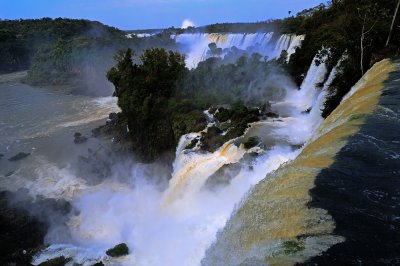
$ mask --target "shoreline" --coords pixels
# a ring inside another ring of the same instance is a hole
[[[26,71],[21,71],[4,74],[0,74],[0,84],[12,83],[21,82],[26,76],[27,78],[28,70],[24,70]]]

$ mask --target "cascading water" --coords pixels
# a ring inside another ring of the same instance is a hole
[[[287,87],[287,96],[284,102],[292,104],[273,103],[272,107],[278,112],[288,114],[281,119],[270,119],[252,124],[242,138],[247,138],[257,134],[265,144],[264,150],[258,147],[247,150],[233,140],[227,142],[218,150],[213,153],[200,153],[197,148],[185,149],[186,145],[194,138],[199,137],[199,133],[192,133],[182,137],[177,149],[172,177],[166,188],[148,180],[153,180],[155,175],[150,173],[149,169],[156,169],[157,165],[147,165],[135,164],[116,173],[127,173],[124,177],[119,174],[97,185],[79,186],[79,193],[73,193],[74,187],[71,188],[72,204],[77,212],[69,218],[67,238],[59,239],[50,231],[46,239],[51,245],[35,257],[33,264],[37,265],[50,258],[62,256],[72,258],[75,263],[90,265],[101,260],[107,265],[199,265],[207,249],[216,238],[217,231],[223,228],[235,206],[248,191],[268,174],[284,163],[297,157],[301,150],[297,145],[302,144],[310,138],[312,133],[322,119],[311,119],[312,114],[302,113],[304,107],[313,107],[317,110],[324,98],[318,96],[321,92],[316,83],[324,80],[322,76],[326,75],[326,68],[324,64],[312,66],[308,74],[316,77],[306,77],[301,90]],[[229,164],[238,164],[241,168],[228,184],[215,190],[205,189],[205,182],[219,169]],[[118,259],[105,256],[105,250],[121,242],[126,243],[130,249],[130,255]],[[247,155],[254,154],[250,165],[241,165],[241,159]],[[305,101],[306,105],[293,105],[293,99],[298,99],[298,103]],[[312,93],[311,97],[302,90]],[[209,117],[211,124],[214,117]]]
[[[178,43],[185,45],[187,50],[186,53],[187,56],[186,63],[188,67],[193,68],[197,66],[199,62],[203,61],[209,57],[208,53],[209,49],[208,45],[211,43],[215,43],[218,48],[222,48],[223,52],[221,56],[225,55],[224,49],[229,49],[233,47],[252,53],[255,52],[259,53],[272,59],[279,57],[282,51],[285,50],[288,52],[288,59],[289,61],[290,55],[294,53],[296,48],[299,47],[304,39],[304,35],[297,36],[293,34],[283,34],[276,43],[272,39],[274,32],[270,32],[268,33],[236,34],[230,33],[223,34],[221,33],[201,33],[187,34],[189,33],[174,35],[170,36]]]
[[[346,146],[349,137],[357,133],[367,117],[380,108],[378,104],[385,84],[389,74],[397,67],[388,60],[384,60],[373,67],[353,88],[340,105],[317,129],[296,159],[280,168],[257,184],[233,214],[222,231],[218,234],[217,240],[207,251],[201,265],[292,265],[303,262],[309,258],[314,257],[334,245],[345,242],[344,237],[334,234],[335,223],[327,211],[317,206],[321,206],[321,195],[326,194],[328,187],[346,191],[346,196],[340,204],[346,207],[337,209],[336,202],[332,202],[332,195],[325,197],[330,201],[325,203],[330,209],[339,214],[344,211],[349,214],[359,212],[359,208],[354,209],[348,204],[352,193],[357,193],[357,197],[360,202],[359,186],[369,186],[376,190],[376,184],[370,180],[363,181],[369,170],[361,169],[354,173],[350,170],[355,165],[343,163],[340,168],[334,167],[329,175],[323,174],[323,169],[328,169],[335,162],[335,157],[342,148]],[[324,176],[325,180],[314,204],[310,206],[310,189],[314,187],[315,177]],[[374,216],[375,210],[369,210],[372,201],[368,198],[364,205],[362,219],[370,221],[368,216]],[[350,237],[347,247],[354,244],[353,236],[359,238],[365,237],[365,228],[354,234],[356,230],[351,231],[345,231]],[[390,158],[382,151],[383,158],[379,163],[386,162],[389,168],[396,158]],[[342,182],[357,182],[351,192],[347,192],[348,186],[343,186]],[[382,230],[387,233],[392,231],[392,225],[384,225]],[[365,136],[357,136],[354,145],[359,142]],[[332,79],[336,70],[333,69],[327,83]],[[337,182],[337,177],[347,176],[347,179],[341,179]],[[362,242],[367,248],[371,241]],[[369,225],[375,227],[375,223],[380,223],[378,218],[372,218],[379,221]],[[393,107],[392,102],[381,102]],[[357,227],[361,225],[356,222],[350,224]],[[330,262],[332,258],[327,256],[324,260]],[[355,160],[361,160],[363,156],[358,155]],[[341,257],[340,251],[335,250],[337,256]],[[348,217],[344,225],[349,227]],[[343,157],[347,162],[352,157]],[[361,141],[361,146],[367,145]],[[378,176],[371,174],[371,178]],[[394,89],[389,87],[388,91]],[[378,115],[383,111],[379,110]]]

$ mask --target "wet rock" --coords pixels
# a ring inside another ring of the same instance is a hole
[[[90,163],[90,159],[87,157],[83,156],[79,155],[81,156],[78,156],[78,160],[81,162],[88,164]]]
[[[103,262],[99,262],[92,265],[93,266],[104,266]]]
[[[8,177],[14,174],[15,171],[12,171],[7,173],[6,172],[5,177]]]
[[[0,265],[31,265],[30,263],[33,255],[37,253],[43,246],[44,238],[46,234],[46,225],[30,215],[28,211],[11,206],[9,200],[15,193],[8,192],[0,192]]]
[[[19,152],[21,153],[19,153],[16,155],[8,159],[10,161],[16,161],[21,160],[25,158],[31,154],[29,153]]]
[[[0,160],[3,156],[4,158],[4,154],[0,154]]]
[[[41,266],[65,266],[70,260],[71,262],[71,258],[66,258],[63,256],[55,258],[54,258],[40,264],[38,265]]]
[[[80,144],[85,143],[88,139],[87,137],[82,135],[81,133],[77,132],[74,135],[74,143],[76,144]]]
[[[199,142],[199,138],[196,138],[192,140],[185,148],[186,149],[194,149],[192,148],[196,147],[197,143]]]
[[[248,138],[247,141],[246,141],[243,143],[245,148],[248,149],[252,148],[258,145],[261,141],[259,137],[255,136]]]
[[[116,257],[124,256],[129,254],[129,250],[127,245],[125,243],[121,243],[110,249],[106,251],[107,256]]]
[[[308,109],[301,112],[303,114],[309,114],[311,112],[312,108],[311,106],[309,109],[308,107]]]
[[[118,114],[116,113],[110,113],[109,115],[109,119],[113,121],[116,120],[118,120]]]
[[[267,117],[273,118],[277,118],[280,116],[277,114],[272,112],[268,112],[265,114]]]
[[[302,148],[304,144],[299,144],[297,145],[291,145],[291,147],[294,151],[295,150]]]

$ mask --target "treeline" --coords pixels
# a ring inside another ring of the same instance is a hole
[[[124,32],[112,27],[107,26],[95,21],[67,19],[57,19],[43,18],[45,19],[0,21],[0,73],[5,73],[29,69],[26,82],[33,85],[51,86],[56,85],[65,85],[72,88],[80,93],[95,95],[110,95],[113,91],[111,84],[107,82],[105,76],[108,69],[114,64],[113,57],[117,50],[131,48],[139,52],[151,47],[165,47],[173,50],[175,42],[164,34],[148,38],[126,38]]]
[[[330,87],[330,92],[323,111],[323,117],[328,116],[337,106],[342,98],[370,67],[379,60],[399,54],[400,37],[399,26],[399,16],[395,20],[395,27],[386,46],[393,17],[398,0],[362,0],[358,1],[348,0],[335,0],[328,6],[321,5],[313,9],[286,20],[298,34],[307,34],[301,46],[291,57],[289,69],[296,81],[300,84],[315,55],[324,49],[329,50],[327,64],[330,71],[341,57],[344,60],[339,68],[339,73]]]
[[[4,20],[0,21],[0,73],[7,73],[15,71],[24,70],[28,69],[31,63],[33,56],[41,46],[51,44],[58,40],[69,40],[77,37],[96,38],[120,38],[124,36],[123,32],[115,28],[106,26],[98,22],[83,20],[77,20],[57,18],[58,19],[44,18],[42,19],[14,20]]]
[[[167,36],[161,35],[148,38],[131,38],[129,39],[124,36],[120,38],[97,38],[79,37],[67,40],[59,40],[48,45],[44,45],[40,47],[34,56],[28,73],[27,82],[34,85],[67,85],[76,89],[81,93],[86,93],[92,95],[111,95],[114,90],[111,85],[106,79],[107,70],[113,66],[114,62],[113,57],[117,50],[130,48],[140,53],[149,48],[154,47],[164,47],[170,49],[175,49],[175,42]]]

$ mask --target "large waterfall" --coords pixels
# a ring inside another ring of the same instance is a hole
[[[0,144],[7,152],[29,147],[30,157],[16,166],[5,160],[0,160],[4,177],[0,178],[1,187],[39,199],[67,200],[71,205],[67,213],[49,217],[50,223],[45,240],[46,247],[33,257],[32,265],[38,265],[50,259],[62,257],[70,259],[67,266],[78,265],[91,266],[101,262],[105,265],[172,266],[225,265],[292,265],[308,261],[323,264],[325,259],[318,255],[348,253],[347,240],[355,241],[350,251],[378,253],[388,251],[397,254],[398,250],[381,240],[376,251],[369,244],[370,232],[375,229],[389,237],[398,237],[399,218],[386,211],[387,207],[399,210],[399,195],[392,192],[400,187],[398,164],[400,143],[397,139],[400,127],[398,101],[399,63],[386,60],[376,64],[348,93],[334,112],[324,120],[321,115],[330,86],[340,72],[345,55],[329,70],[326,56],[316,55],[310,66],[300,87],[284,76],[279,77],[285,94],[268,107],[273,115],[260,121],[249,124],[243,135],[225,142],[213,152],[204,151],[193,141],[219,123],[209,110],[204,111],[208,124],[203,130],[181,136],[172,166],[158,161],[150,164],[139,163],[130,157],[115,155],[109,149],[110,142],[89,137],[92,126],[97,125],[110,112],[118,111],[115,100],[109,97],[92,99],[35,89],[25,86],[1,91],[8,103],[2,111],[8,115]],[[213,34],[197,33],[172,36],[177,42],[186,45],[187,63],[192,67],[211,56],[209,44],[214,43],[221,52],[218,56],[227,55],[232,47],[251,53],[257,52],[272,59],[279,57],[284,49],[290,56],[300,45],[305,36],[285,35],[274,37],[272,33],[244,34]],[[91,157],[97,154],[101,160],[105,158],[109,174],[97,180],[79,169],[79,161],[90,165]],[[129,255],[116,258],[107,255],[106,251],[120,242],[129,246]],[[64,144],[78,131],[88,137],[88,142],[82,146]],[[260,145],[247,149],[243,143],[253,137],[259,139]],[[48,215],[45,211],[32,208],[31,213],[37,216]],[[385,173],[386,183],[377,185],[375,179]],[[36,109],[35,121],[28,120],[26,113]],[[344,216],[348,216],[359,225],[349,224]],[[43,107],[41,99],[50,99],[49,104]],[[383,198],[387,206],[378,205]],[[356,207],[348,206],[352,199]],[[90,155],[76,157],[84,152]],[[347,261],[337,265],[348,265]]]
[[[369,191],[375,186],[370,182],[378,176],[360,167],[366,159],[359,155],[359,149],[367,146],[375,151],[377,143],[381,142],[376,131],[369,130],[369,135],[362,134],[355,136],[347,150],[348,155],[343,157],[344,162],[332,169],[330,176],[322,173],[342,157],[334,158],[348,143],[349,137],[354,136],[367,121],[366,119],[375,113],[378,119],[384,119],[386,125],[398,122],[397,114],[393,113],[393,103],[386,100],[378,106],[384,91],[387,95],[396,94],[395,85],[386,89],[384,83],[392,71],[398,71],[398,66],[387,60],[375,65],[354,87],[341,104],[321,125],[295,160],[281,167],[277,171],[263,179],[242,202],[222,231],[217,235],[217,240],[208,250],[202,265],[292,265],[306,260],[319,254],[330,247],[346,240],[344,236],[348,233],[351,241],[356,241],[361,246],[354,249],[369,249],[369,242],[364,235],[366,229],[353,228],[351,232],[343,230],[343,236],[334,234],[335,222],[323,207],[328,206],[339,219],[343,220],[342,216],[349,215],[358,222],[353,225],[346,223],[339,225],[345,227],[367,227],[361,222],[380,218],[370,218],[376,211]],[[392,143],[386,151],[382,150],[381,162],[391,169],[398,157],[388,157],[387,152],[393,153],[398,144]],[[311,199],[309,192],[313,187],[317,176],[324,179],[324,183],[318,182],[318,199],[309,208]],[[348,202],[350,197],[358,197],[360,192],[365,198],[364,206],[353,209]],[[370,216],[356,217],[353,213],[361,210],[357,208],[363,208],[362,212]],[[379,229],[390,234],[391,225],[382,225]],[[344,196],[326,195],[326,188]],[[392,193],[387,183],[382,191],[377,193]],[[345,248],[333,251],[338,258]],[[353,188],[350,182],[357,179],[357,183]],[[382,245],[387,245],[386,249],[394,249],[382,241]],[[342,205],[342,210],[335,209],[336,205]],[[336,202],[332,204],[330,197],[336,198]],[[347,182],[347,186],[343,187],[342,182]],[[372,159],[369,163],[377,164]],[[330,202],[323,202],[322,197]],[[349,164],[348,160],[352,160],[353,164]],[[359,169],[353,173],[354,168]],[[360,186],[364,189],[359,191]]]
[[[36,257],[33,264],[37,265],[47,259],[61,256],[73,258],[74,263],[89,265],[102,260],[106,265],[122,264],[127,265],[199,265],[205,254],[206,249],[216,240],[217,231],[222,229],[235,207],[251,188],[280,166],[288,161],[295,159],[301,151],[300,145],[309,140],[322,120],[319,109],[324,100],[325,93],[317,85],[324,81],[327,74],[327,69],[324,63],[317,65],[314,61],[300,90],[295,87],[288,87],[285,99],[281,102],[272,103],[272,109],[283,116],[278,119],[269,119],[251,124],[242,138],[246,139],[252,136],[259,136],[266,145],[263,149],[258,147],[246,149],[234,140],[230,140],[213,153],[200,152],[197,147],[190,149],[184,149],[192,139],[198,137],[200,133],[193,133],[183,136],[177,148],[172,177],[164,188],[148,181],[161,173],[156,165],[147,165],[136,164],[130,167],[128,176],[118,176],[94,186],[86,183],[76,187],[68,187],[69,195],[73,195],[72,202],[76,212],[67,223],[68,237],[61,239],[51,231],[46,238],[51,245]],[[236,165],[240,170],[230,174],[229,182],[214,189],[207,188],[206,184],[214,175],[218,171],[229,165]],[[122,242],[126,243],[130,249],[130,255],[117,259],[105,256],[105,249]],[[124,172],[117,168],[122,166],[116,165],[115,169],[117,173]],[[311,107],[311,113],[303,112]],[[334,69],[330,76],[336,75]],[[35,190],[40,194],[40,187]],[[213,120],[210,116],[210,127]],[[81,180],[78,176],[73,180]],[[67,173],[71,177],[74,173]]]
[[[273,38],[274,34],[272,31],[268,33],[250,33],[252,34],[228,33],[224,34],[220,33],[187,33],[170,36],[178,43],[185,45],[187,57],[186,60],[187,66],[191,68],[196,67],[199,62],[203,61],[209,57],[209,44],[214,43],[223,50],[222,56],[226,53],[226,49],[229,49],[235,47],[249,53],[256,52],[268,57],[269,59],[273,59],[279,57],[284,49],[288,52],[288,57],[295,52],[295,49],[301,45],[302,40],[304,40],[304,35],[285,34],[276,39]]]

